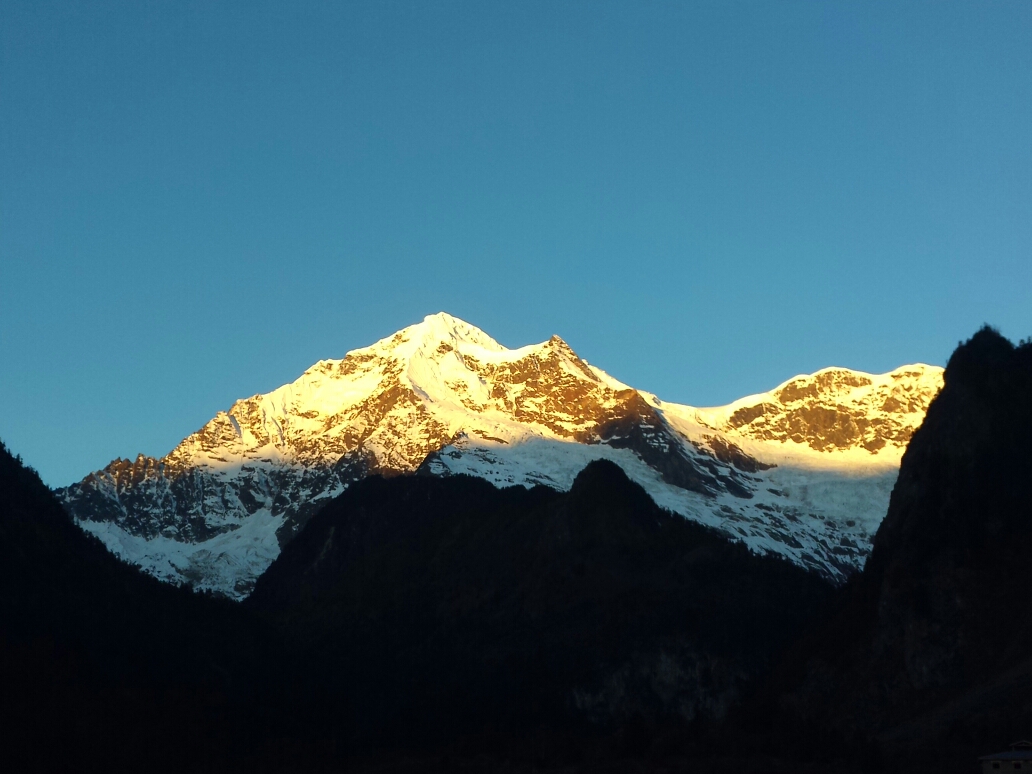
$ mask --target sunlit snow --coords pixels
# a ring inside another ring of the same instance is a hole
[[[882,376],[835,368],[793,378],[768,393],[750,396],[723,407],[701,408],[668,403],[646,392],[637,392],[577,357],[559,338],[510,351],[473,326],[441,312],[340,360],[319,361],[290,385],[237,402],[148,468],[146,483],[154,489],[153,503],[142,516],[164,526],[158,536],[140,531],[140,513],[129,513],[124,486],[113,472],[102,471],[62,493],[80,523],[116,553],[158,577],[242,598],[279,552],[278,534],[299,512],[343,491],[359,469],[341,465],[355,459],[389,473],[411,472],[421,465],[437,475],[468,473],[502,486],[542,484],[565,491],[585,464],[600,457],[614,460],[663,507],[711,526],[761,552],[774,552],[839,580],[862,565],[887,504],[909,433],[921,423],[926,406],[942,384],[942,369],[923,365],[905,366]],[[617,448],[595,434],[601,418],[619,411],[637,393],[663,425],[649,440],[663,453],[679,453],[737,479],[748,491],[749,497],[688,491],[670,483],[631,448]],[[212,536],[188,541],[169,507],[168,476],[192,470],[205,494],[196,506]],[[718,440],[773,468],[745,473],[714,456]],[[76,510],[78,499],[91,492],[110,501],[115,520],[96,521]]]

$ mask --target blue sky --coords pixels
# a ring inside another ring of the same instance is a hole
[[[0,5],[0,436],[55,486],[69,483],[117,456],[161,455],[235,399],[275,388],[321,358],[339,357],[440,309],[465,319],[512,347],[561,335],[584,357],[622,380],[672,401],[717,405],[831,364],[881,372],[911,361],[943,363],[956,343],[987,321],[1015,340],[1032,335],[1032,3],[530,3],[52,3],[8,0]]]

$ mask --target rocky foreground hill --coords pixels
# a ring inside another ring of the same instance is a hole
[[[904,448],[941,384],[941,368],[913,364],[879,376],[834,367],[792,379],[773,390],[712,410],[673,404],[625,385],[585,362],[560,338],[510,351],[468,323],[441,313],[338,360],[320,361],[290,385],[236,402],[160,459],[117,460],[58,493],[79,524],[115,552],[159,578],[240,598],[320,506],[370,474],[474,475],[500,486],[540,484],[568,491],[579,471],[594,458],[614,461],[662,507],[715,529],[758,552],[778,554],[837,583],[863,566],[886,506]]]

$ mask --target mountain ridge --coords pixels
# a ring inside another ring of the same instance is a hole
[[[583,360],[558,335],[540,344],[509,350],[476,327],[441,312],[338,360],[320,360],[289,385],[235,402],[161,459],[117,460],[59,493],[79,523],[119,554],[165,580],[191,583],[235,597],[246,596],[256,577],[323,503],[366,475],[470,473],[500,486],[541,484],[568,490],[577,472],[593,459],[608,458],[620,465],[664,507],[724,531],[761,552],[774,551],[837,580],[861,567],[876,520],[881,518],[902,449],[941,382],[941,369],[914,364],[880,376],[837,368],[792,378],[773,390],[710,409],[672,404],[626,385]],[[860,498],[861,519],[849,519],[842,503]]]

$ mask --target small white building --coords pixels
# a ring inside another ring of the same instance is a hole
[[[1024,772],[1032,772],[1032,742],[1023,741],[1010,744],[1010,750],[980,757],[981,771],[985,774],[990,774],[1019,771]]]

